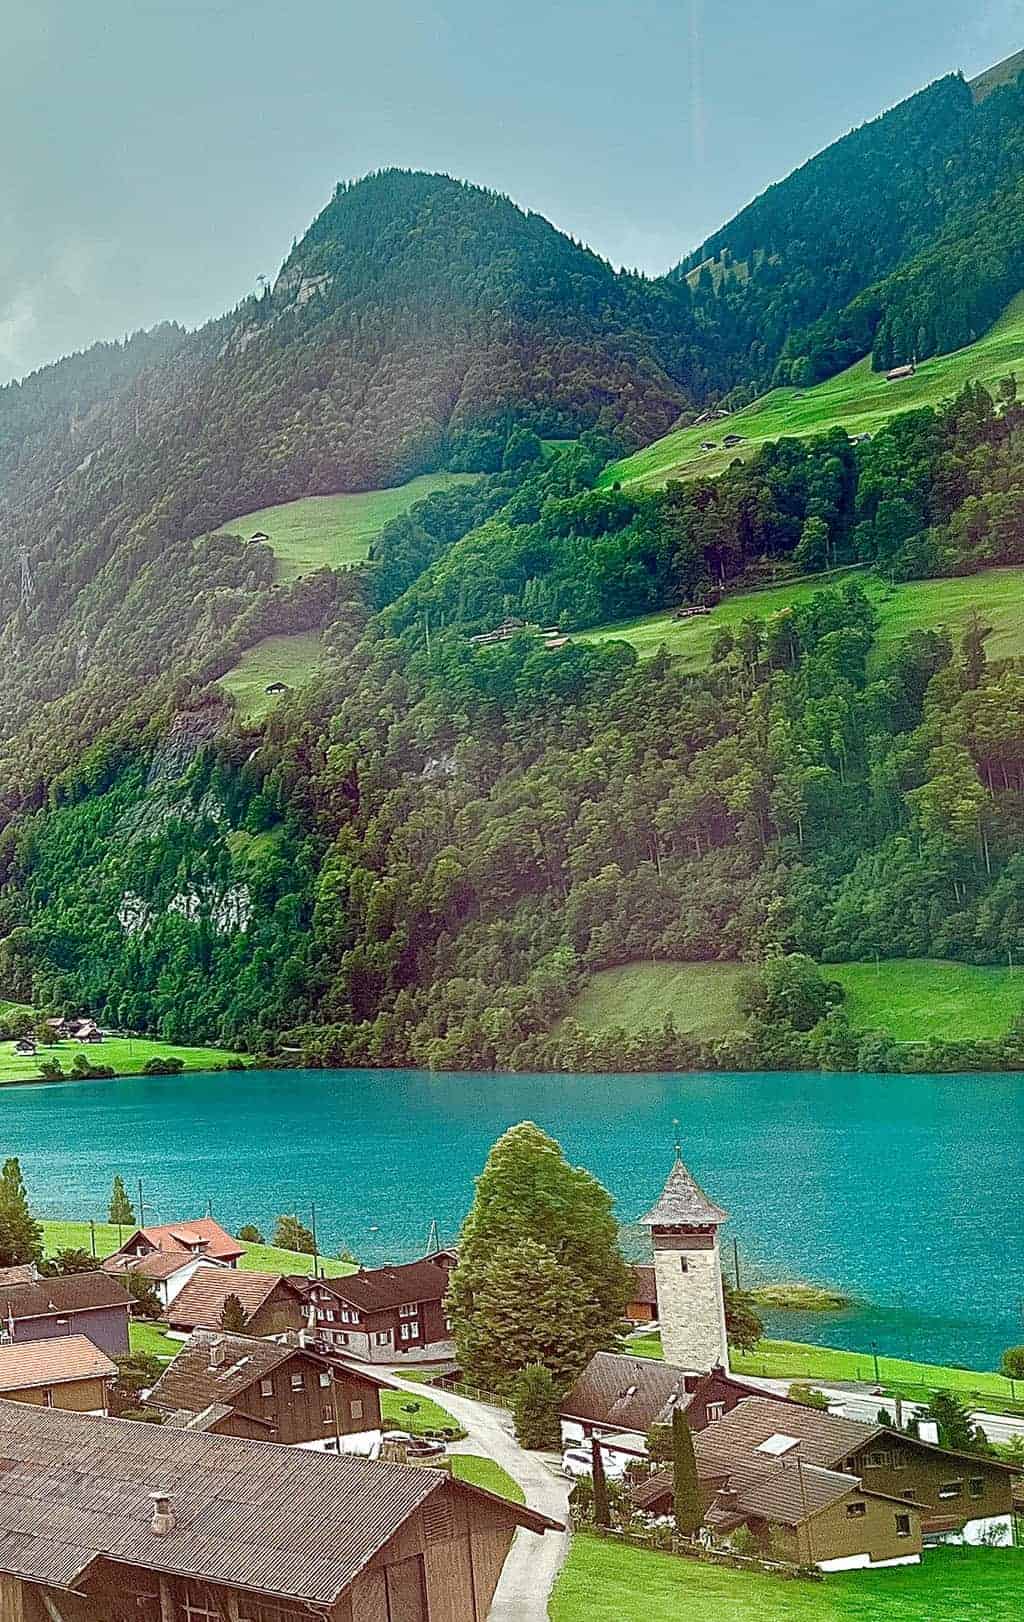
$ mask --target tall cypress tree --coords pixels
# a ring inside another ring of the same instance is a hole
[[[135,1212],[126,1190],[124,1181],[119,1173],[114,1178],[108,1212],[109,1221],[120,1226],[135,1224]]]
[[[680,1536],[692,1538],[700,1528],[704,1517],[691,1430],[684,1411],[678,1407],[673,1410],[672,1423],[673,1505],[676,1528]]]
[[[19,1160],[14,1156],[4,1162],[0,1177],[0,1266],[6,1267],[40,1261],[42,1255],[42,1230],[31,1214]]]
[[[594,1519],[597,1526],[604,1527],[610,1526],[610,1509],[607,1486],[601,1450],[597,1436],[593,1435],[591,1439],[592,1470]]]

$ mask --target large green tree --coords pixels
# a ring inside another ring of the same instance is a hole
[[[527,1121],[507,1131],[491,1151],[459,1240],[459,1263],[453,1272],[447,1300],[461,1366],[474,1383],[503,1392],[528,1364],[542,1364],[564,1388],[578,1375],[595,1351],[614,1346],[631,1286],[631,1276],[620,1252],[611,1196],[586,1170],[569,1166],[558,1143]]]
[[[112,1191],[108,1209],[108,1217],[111,1224],[122,1226],[134,1224],[136,1219],[134,1209],[127,1193],[124,1181],[121,1175],[116,1174],[113,1181]]]
[[[0,1176],[0,1266],[4,1267],[37,1262],[42,1258],[42,1229],[32,1216],[18,1158],[12,1156],[4,1162]]]

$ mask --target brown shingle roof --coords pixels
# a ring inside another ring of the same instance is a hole
[[[330,1606],[425,1499],[443,1491],[503,1502],[436,1471],[128,1421],[86,1416],[23,1404],[0,1402],[0,1569],[39,1583],[70,1587],[99,1559]],[[177,1523],[164,1537],[151,1532],[152,1492],[169,1494]],[[510,1520],[542,1532],[556,1524],[514,1503],[502,1504]]]
[[[252,1317],[277,1290],[289,1295],[301,1307],[301,1296],[295,1286],[280,1275],[212,1268],[198,1269],[166,1309],[165,1317],[170,1327],[189,1329],[199,1326],[218,1328],[223,1305],[230,1295],[236,1295],[247,1317]]]
[[[640,1224],[648,1227],[677,1225],[688,1226],[719,1225],[727,1220],[728,1213],[712,1202],[700,1187],[681,1159],[677,1157],[661,1194],[653,1207],[640,1219]]]
[[[85,1379],[112,1378],[117,1374],[117,1367],[110,1358],[83,1335],[60,1336],[0,1346],[0,1393]]]
[[[653,1423],[674,1406],[686,1406],[698,1377],[676,1366],[653,1359],[635,1358],[613,1353],[597,1352],[561,1403],[560,1411],[563,1416],[628,1430],[646,1432]]]
[[[766,1396],[750,1396],[694,1438],[699,1463],[729,1467],[757,1450],[760,1445],[774,1435],[786,1435],[800,1440],[803,1463],[832,1468],[884,1432],[884,1427],[833,1415],[823,1411]]]
[[[194,1415],[212,1405],[231,1404],[258,1379],[264,1378],[293,1358],[325,1370],[332,1366],[344,1371],[347,1378],[381,1388],[385,1383],[367,1370],[320,1356],[303,1348],[242,1334],[197,1329],[153,1386],[146,1403],[170,1411],[185,1410]]]
[[[198,1257],[179,1251],[152,1251],[140,1257],[133,1257],[117,1252],[106,1258],[101,1265],[104,1271],[117,1275],[131,1272],[152,1280],[166,1280],[182,1269],[197,1261],[202,1261],[207,1267],[224,1266],[213,1258],[206,1256]]]
[[[160,1251],[190,1251],[196,1244],[205,1241],[205,1253],[217,1259],[226,1260],[236,1259],[244,1254],[245,1247],[212,1218],[206,1217],[188,1221],[151,1226],[136,1230],[120,1249],[130,1245],[141,1234]]]
[[[0,1285],[0,1317],[18,1320],[31,1317],[63,1314],[96,1307],[121,1306],[127,1310],[129,1300],[124,1284],[100,1271],[40,1279],[36,1282]]]
[[[340,1300],[365,1312],[381,1311],[412,1302],[439,1301],[445,1296],[448,1283],[448,1268],[436,1262],[423,1259],[409,1263],[356,1272],[342,1277],[300,1281],[315,1288],[327,1288]]]

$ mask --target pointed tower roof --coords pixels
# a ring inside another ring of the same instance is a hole
[[[640,1218],[640,1224],[649,1227],[721,1225],[729,1214],[710,1200],[693,1177],[678,1154],[660,1196],[646,1215]]]

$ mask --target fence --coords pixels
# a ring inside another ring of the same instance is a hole
[[[800,1566],[787,1562],[746,1555],[681,1537],[673,1532],[668,1539],[659,1539],[657,1531],[643,1532],[621,1528],[605,1528],[573,1516],[573,1529],[607,1540],[616,1541],[635,1547],[730,1569],[769,1573],[785,1578],[812,1581],[823,1581],[823,1573],[815,1567]]]
[[[507,1397],[462,1382],[442,1377],[429,1382],[430,1387],[474,1400],[492,1406],[508,1409],[511,1405]]]

